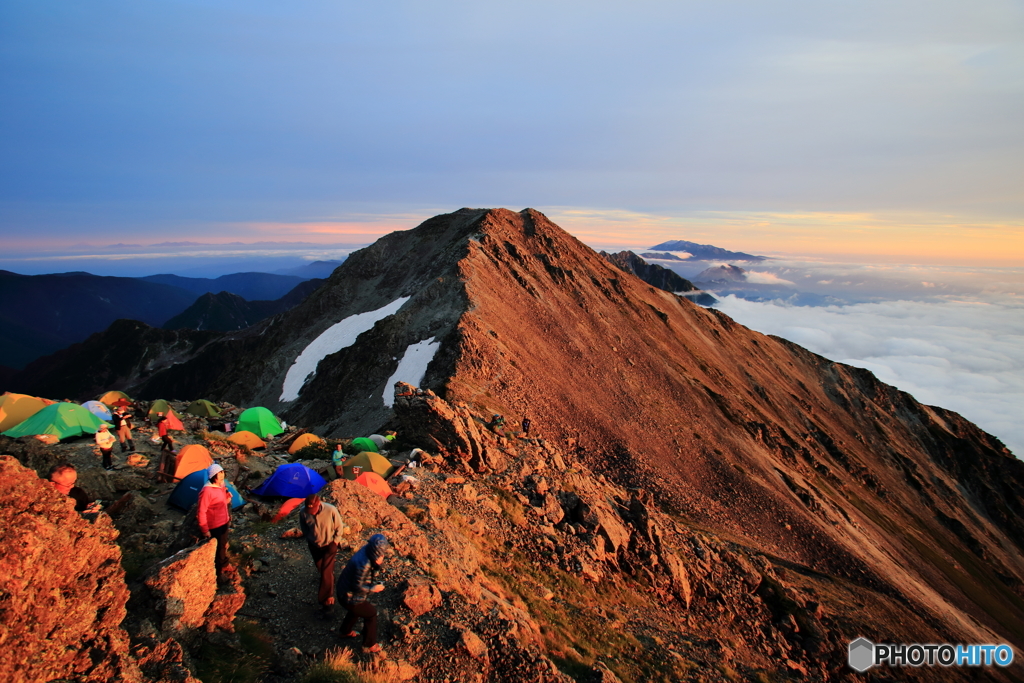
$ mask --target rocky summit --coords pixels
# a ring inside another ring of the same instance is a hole
[[[395,428],[400,451],[418,447],[438,457],[391,503],[352,482],[332,481],[324,495],[343,510],[354,550],[373,531],[390,535],[396,552],[380,602],[388,665],[365,671],[397,680],[855,680],[847,661],[847,644],[861,636],[877,643],[1024,643],[1024,466],[999,441],[953,412],[924,405],[862,370],[827,360],[785,340],[762,335],[618,268],[535,211],[462,209],[386,237],[351,256],[299,306],[247,329],[230,333],[155,333],[140,323],[124,324],[35,366],[41,387],[74,376],[63,395],[95,391],[97,382],[82,371],[87,350],[121,361],[101,363],[105,385],[145,399],[206,397],[242,406],[266,406],[293,424],[337,440]],[[175,650],[175,666],[187,668],[206,638],[231,629],[228,613],[265,625],[278,666],[264,675],[273,680],[299,680],[338,652],[338,633],[312,624],[315,577],[306,550],[258,523],[249,525],[242,583],[213,597],[149,586],[147,611],[142,630],[108,624],[94,666],[150,676],[154,652]],[[967,667],[877,668],[879,679],[969,680],[980,672]],[[227,470],[236,482],[277,461],[249,454]],[[151,578],[179,566],[156,542]],[[984,670],[994,680],[1018,680],[1017,665]],[[113,588],[103,614],[123,609],[126,597]],[[113,545],[109,528],[95,524],[96,544]],[[133,665],[123,643],[130,636],[142,659]],[[124,580],[106,569],[105,586]],[[229,607],[211,616],[210,600]],[[66,656],[77,672],[89,664]],[[239,460],[227,450],[218,461]]]

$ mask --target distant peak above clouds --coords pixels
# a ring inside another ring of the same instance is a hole
[[[661,250],[673,252],[685,252],[689,254],[691,260],[719,260],[742,261],[765,261],[766,257],[731,251],[710,245],[703,245],[683,240],[670,240],[648,248],[652,250]]]

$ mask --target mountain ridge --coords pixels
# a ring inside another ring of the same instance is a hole
[[[168,338],[146,358],[160,367],[119,387],[146,398],[201,395],[272,408],[288,421],[330,435],[366,433],[393,424],[395,413],[384,403],[407,351],[432,339],[438,349],[414,384],[478,413],[526,417],[595,473],[628,490],[649,493],[659,508],[695,526],[711,529],[757,551],[909,606],[941,631],[969,642],[1024,641],[1024,563],[1024,466],[997,440],[953,412],[922,405],[864,370],[832,362],[791,343],[751,331],[725,315],[653,287],[614,266],[535,210],[466,209],[429,219],[415,229],[393,233],[356,252],[299,306],[245,330],[198,339],[186,348]],[[324,354],[293,401],[280,401],[284,378],[298,356],[333,326],[399,302],[400,307],[357,335],[353,344]],[[502,458],[480,452],[472,462],[478,473],[502,472]],[[893,636],[912,639],[914,634],[892,623]]]

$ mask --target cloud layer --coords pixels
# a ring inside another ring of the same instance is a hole
[[[1001,439],[1018,457],[1024,457],[1024,316],[1024,299],[1008,296],[979,299],[956,299],[940,302],[893,301],[842,306],[816,307],[791,306],[780,302],[752,302],[730,296],[723,299],[717,307],[751,329],[786,338],[830,359],[870,370],[881,380],[910,393],[920,402],[954,410]]]

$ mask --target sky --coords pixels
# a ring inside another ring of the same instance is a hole
[[[392,230],[410,229],[431,216],[467,207],[537,208],[591,247],[642,249],[678,238],[773,257],[750,273],[770,293],[757,302],[725,298],[720,306],[742,323],[791,338],[828,357],[869,367],[888,382],[969,415],[1024,453],[1024,437],[1012,418],[1024,409],[1020,335],[1024,234],[1024,6],[1021,0],[704,1],[450,0],[380,2],[195,0],[57,2],[53,0],[6,0],[0,4],[0,268],[27,274],[81,270],[106,275],[177,274],[210,277],[243,270],[275,270],[310,260],[334,260]]]
[[[358,243],[464,206],[540,209],[586,243],[614,242],[643,247],[667,239],[686,239],[735,249],[856,260],[1024,266],[1024,5],[1018,0],[909,0],[904,2],[710,1],[395,1],[379,3],[165,0],[161,2],[8,0],[0,4],[0,251],[30,264],[77,246],[77,257],[111,244],[309,242],[327,246]]]

